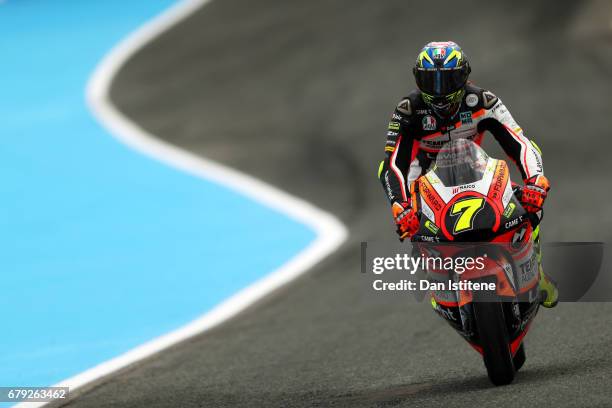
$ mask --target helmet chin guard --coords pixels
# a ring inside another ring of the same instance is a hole
[[[465,88],[461,88],[461,89],[449,95],[441,97],[436,97],[422,92],[422,98],[427,105],[433,110],[436,115],[442,119],[452,119],[458,112],[465,93]]]

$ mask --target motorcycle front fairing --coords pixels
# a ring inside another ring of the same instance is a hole
[[[474,142],[462,138],[449,143],[439,152],[434,166],[411,186],[416,209],[420,215],[420,227],[413,240],[433,242],[492,242],[505,232],[514,229],[526,219],[524,210],[513,193],[508,166],[505,161],[491,158]]]
[[[534,254],[532,235],[533,228],[524,209],[514,195],[506,161],[491,158],[477,145],[472,141],[461,139],[449,143],[439,152],[434,166],[411,186],[413,202],[420,216],[420,228],[412,240],[415,244],[415,251],[421,254],[432,249],[442,256],[456,256],[462,252],[483,250],[464,247],[468,243],[499,243],[487,259],[486,272],[478,274],[475,270],[461,275],[440,271],[439,279],[481,280],[491,278],[497,282],[497,295],[506,299],[508,332],[514,354],[537,310],[537,287],[539,275],[533,262]],[[432,291],[432,305],[438,314],[444,318],[480,353],[479,340],[471,319],[473,295],[470,291]],[[437,271],[427,271],[432,277]]]

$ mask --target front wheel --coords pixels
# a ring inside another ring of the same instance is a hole
[[[524,345],[522,342],[519,348],[516,352],[513,358],[513,362],[515,370],[516,371],[517,371],[522,367],[526,360],[526,355]]]
[[[507,330],[504,317],[503,306],[502,302],[474,302],[473,305],[475,321],[483,352],[484,363],[487,370],[488,376],[492,383],[497,386],[510,384],[513,380],[515,375],[515,368],[513,358],[510,350]]]

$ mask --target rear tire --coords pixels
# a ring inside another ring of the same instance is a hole
[[[515,375],[515,368],[512,355],[510,351],[507,329],[504,317],[503,306],[502,302],[481,302],[475,301],[473,304],[476,326],[479,336],[483,352],[483,359],[489,378],[493,384],[497,386],[510,384],[513,380]]]
[[[513,362],[515,370],[516,371],[517,371],[522,367],[526,360],[526,355],[524,345],[522,342],[519,348],[515,354],[513,358]]]

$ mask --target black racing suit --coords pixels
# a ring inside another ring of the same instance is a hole
[[[388,129],[385,150],[385,160],[380,164],[379,177],[390,202],[410,202],[409,184],[425,173],[430,167],[441,147],[451,139],[466,138],[480,144],[485,131],[489,131],[495,138],[509,157],[517,164],[524,180],[543,173],[541,153],[537,145],[525,137],[522,131],[500,99],[490,92],[468,83],[462,103],[456,116],[446,122],[435,115],[422,99],[420,91],[416,90],[400,101],[393,114]]]

